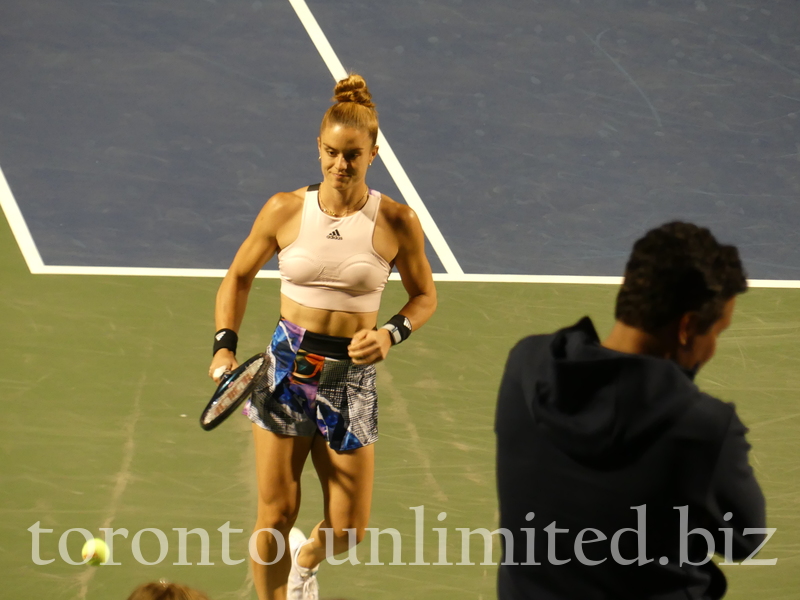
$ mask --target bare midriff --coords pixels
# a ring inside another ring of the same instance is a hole
[[[351,337],[358,331],[364,329],[373,329],[377,322],[377,312],[357,313],[311,308],[302,305],[281,294],[281,317],[300,326],[309,331],[320,334],[339,337]]]

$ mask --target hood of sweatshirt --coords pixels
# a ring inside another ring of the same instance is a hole
[[[538,361],[539,368],[525,372],[523,389],[528,390],[526,400],[538,427],[563,451],[579,462],[612,467],[637,455],[660,437],[701,393],[692,380],[694,374],[684,370],[672,361],[643,355],[621,353],[602,347],[590,318],[586,317],[573,326],[555,333],[549,348],[549,360]]]

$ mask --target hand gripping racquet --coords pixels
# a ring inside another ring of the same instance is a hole
[[[240,365],[233,371],[224,374],[217,388],[201,415],[200,424],[203,429],[208,431],[214,429],[236,410],[243,401],[248,398],[255,388],[266,379],[269,367],[269,359],[263,352],[252,357]]]

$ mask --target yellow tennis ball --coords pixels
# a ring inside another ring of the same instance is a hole
[[[82,559],[92,566],[97,566],[104,563],[108,560],[109,553],[109,549],[106,543],[102,540],[98,538],[95,538],[87,541],[82,548]]]

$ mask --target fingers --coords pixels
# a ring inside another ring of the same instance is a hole
[[[370,341],[368,335],[370,330],[360,330],[354,334],[348,347],[348,351],[351,352],[353,351],[358,352],[369,346],[371,342]],[[351,356],[352,359],[352,353]]]
[[[348,352],[353,363],[358,365],[371,364],[383,360],[379,349],[365,349],[367,350],[353,351]]]
[[[218,384],[225,374],[225,373],[233,371],[238,365],[234,355],[227,350],[220,350],[215,356],[209,368],[208,373],[209,377],[213,379]],[[228,352],[229,356],[224,356],[224,352]]]
[[[227,366],[223,366],[217,367],[214,371],[209,373],[209,375],[215,383],[219,384],[223,377],[228,374],[232,372],[239,365],[233,365]]]
[[[388,353],[391,343],[387,330],[363,330],[358,332],[353,338],[353,342],[348,347],[348,353],[354,364],[370,364],[378,362],[385,359]]]
[[[351,339],[350,346],[357,346],[363,343],[368,340],[368,337],[372,330],[363,329],[356,332]]]

